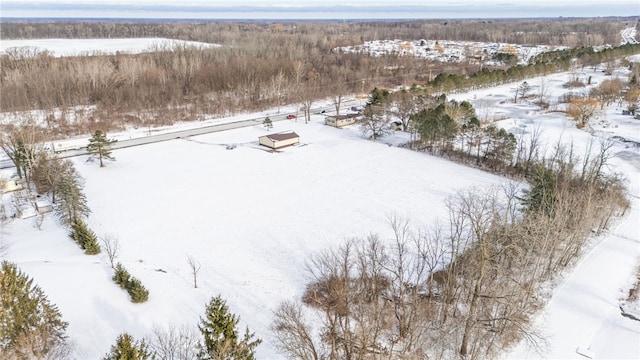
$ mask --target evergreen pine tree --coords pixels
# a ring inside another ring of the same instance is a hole
[[[127,285],[127,290],[133,303],[141,303],[147,301],[149,293],[148,291],[142,284],[139,280],[135,278],[131,278]]]
[[[28,160],[27,150],[23,139],[19,138],[17,141],[14,153],[13,154],[13,161],[16,166],[16,172],[20,179],[24,178],[26,174],[28,163],[27,158]]]
[[[53,353],[65,344],[65,331],[68,324],[62,320],[62,316],[56,306],[51,304],[43,292],[38,286],[33,284],[33,280],[21,272],[15,264],[3,261],[0,268],[0,354],[10,359],[15,358],[33,358],[42,357]],[[31,344],[27,350],[22,344]]]
[[[131,301],[135,303],[140,303],[144,302],[148,300],[149,292],[142,284],[139,280],[131,276],[129,272],[123,267],[121,263],[118,263],[115,268],[115,272],[112,279],[117,284],[123,289],[127,291],[130,296]]]
[[[541,213],[550,216],[554,215],[556,203],[556,187],[557,183],[556,174],[553,170],[548,168],[543,165],[536,165],[531,171],[527,178],[530,188],[524,191],[524,195],[520,198],[521,203],[525,208],[528,213]]]
[[[96,234],[91,230],[87,226],[85,222],[80,219],[76,219],[72,224],[72,232],[70,236],[74,239],[83,250],[85,250],[85,254],[92,255],[98,254],[101,251]]]
[[[254,333],[250,333],[247,327],[244,335],[241,340],[236,328],[239,321],[238,317],[230,312],[226,303],[219,295],[210,301],[206,308],[205,318],[201,318],[199,329],[204,338],[204,342],[200,347],[199,359],[250,360],[255,359],[255,348],[263,341],[260,339],[254,339]]]
[[[421,139],[430,146],[447,145],[454,139],[458,131],[457,123],[447,114],[446,110],[447,108],[446,103],[443,103],[432,109],[424,109],[412,116],[412,120],[416,122]]]
[[[93,156],[93,157],[97,156],[99,159],[100,167],[104,167],[103,159],[115,160],[115,158],[111,156],[111,145],[118,141],[114,139],[107,139],[106,135],[107,134],[100,130],[97,130],[89,141],[87,148],[87,152]]]
[[[92,236],[87,239],[85,243],[85,254],[90,255],[95,255],[100,253],[101,249],[97,239],[96,234],[91,231]]]
[[[143,341],[137,341],[130,335],[126,333],[122,333],[116,340],[116,344],[111,346],[110,352],[102,360],[145,360],[154,358],[148,349],[147,344]]]
[[[267,130],[271,130],[269,129],[273,128],[273,124],[272,120],[268,117],[263,121],[263,125]]]
[[[59,217],[61,222],[66,225],[71,225],[74,221],[86,217],[90,212],[87,202],[86,197],[82,191],[82,179],[73,166],[69,166],[66,170],[64,174],[59,180],[56,186],[58,197],[58,201],[55,208],[56,212]]]
[[[369,106],[377,105],[381,105],[386,101],[387,101],[390,94],[389,90],[383,89],[379,89],[376,87],[370,92],[367,104]]]
[[[112,278],[114,282],[120,286],[121,288],[126,289],[131,277],[131,276],[127,270],[123,267],[121,263],[118,263],[115,268],[115,272],[113,278]]]

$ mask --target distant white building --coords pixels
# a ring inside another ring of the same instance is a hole
[[[275,150],[289,146],[299,143],[299,135],[292,131],[291,132],[279,133],[270,134],[259,137],[259,144],[268,147]]]
[[[329,126],[340,128],[344,126],[352,125],[352,124],[356,123],[359,114],[348,114],[346,115],[329,115],[325,117],[325,124]]]
[[[38,213],[42,215],[53,211],[53,204],[47,200],[43,199],[39,199],[35,202],[35,206]]]

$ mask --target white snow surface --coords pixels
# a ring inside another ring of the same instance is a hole
[[[305,285],[303,266],[310,255],[337,245],[352,237],[365,237],[371,233],[390,236],[386,216],[395,213],[410,217],[418,227],[445,215],[443,202],[448,195],[459,189],[505,183],[505,179],[423,154],[363,139],[358,132],[325,127],[317,115],[312,123],[276,123],[274,131],[295,130],[304,144],[273,153],[258,148],[257,138],[267,132],[261,126],[113,151],[117,160],[103,169],[81,157],[73,161],[86,180],[85,190],[92,213],[87,223],[100,237],[109,234],[118,238],[121,245],[119,261],[150,290],[149,302],[131,305],[126,294],[110,280],[112,273],[105,255],[84,256],[52,216],[48,216],[41,232],[33,227],[33,221],[15,221],[6,228],[11,246],[8,258],[36,280],[70,323],[68,334],[76,344],[81,358],[95,359],[104,354],[119,332],[128,331],[138,338],[148,334],[153,326],[196,324],[209,297],[221,294],[246,325],[266,341],[257,352],[263,360],[277,357],[270,341],[268,328],[274,308],[283,300],[300,297]],[[193,288],[187,260],[189,254],[202,264],[197,289]],[[231,150],[217,144],[230,142],[244,144]]]
[[[117,160],[102,168],[82,157],[72,159],[85,180],[85,190],[92,213],[87,222],[100,237],[109,235],[120,240],[119,261],[151,291],[147,303],[133,305],[125,292],[111,281],[112,272],[105,254],[85,256],[52,214],[46,216],[41,230],[36,229],[33,219],[13,220],[4,227],[3,242],[10,244],[6,257],[35,280],[69,323],[68,334],[76,359],[101,359],[119,334],[126,331],[138,338],[149,336],[154,327],[188,326],[194,329],[210,297],[220,294],[245,325],[265,341],[257,350],[258,359],[280,359],[269,331],[273,311],[281,301],[301,297],[305,284],[304,264],[310,256],[352,238],[378,234],[385,240],[391,235],[385,218],[392,213],[406,216],[417,230],[447,216],[443,201],[457,191],[477,187],[499,186],[509,181],[504,178],[396,146],[408,138],[400,132],[378,142],[366,141],[356,127],[339,129],[323,126],[323,117],[314,114],[311,123],[289,121],[275,122],[271,132],[292,130],[300,135],[302,144],[273,153],[257,146],[257,138],[268,131],[258,126],[118,150],[113,153]],[[629,143],[616,142],[611,170],[623,173],[627,179],[632,208],[607,233],[591,241],[581,260],[554,284],[552,299],[535,321],[548,343],[541,354],[522,343],[504,355],[504,359],[581,359],[576,349],[586,349],[601,359],[640,359],[640,324],[620,315],[619,302],[632,280],[633,269],[640,255],[640,150]],[[624,115],[614,103],[593,126],[593,135],[577,128],[560,112],[544,111],[526,101],[514,105],[512,98],[515,84],[450,96],[454,99],[471,101],[486,117],[503,119],[498,124],[526,136],[539,125],[549,151],[559,138],[583,148],[591,140],[617,135],[636,140],[640,140],[640,121]],[[560,85],[569,79],[569,73],[546,76],[549,100],[567,92]],[[198,288],[193,287],[187,255],[203,264],[198,276]],[[605,78],[601,70],[585,69],[583,75],[599,82]],[[231,151],[220,145],[231,143],[239,145]],[[613,76],[627,76],[622,70]],[[539,79],[529,79],[534,87]]]
[[[107,54],[126,53],[132,54],[155,51],[153,49],[172,49],[179,46],[196,47],[200,48],[207,47],[218,47],[221,45],[200,42],[179,40],[163,38],[117,38],[113,39],[58,39],[4,40],[0,41],[0,56],[17,50],[24,55],[33,56],[47,50],[49,55],[56,57],[63,57],[84,55]]]

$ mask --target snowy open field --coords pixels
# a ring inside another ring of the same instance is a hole
[[[198,42],[178,40],[163,38],[123,38],[119,39],[60,39],[4,40],[0,41],[0,56],[19,49],[22,54],[28,54],[33,55],[46,51],[51,56],[57,57],[102,54],[107,54],[126,53],[133,54],[154,51],[154,49],[172,49],[177,46],[208,47],[218,47],[221,45]]]
[[[195,328],[209,298],[219,294],[228,301],[231,310],[265,342],[258,348],[258,359],[278,359],[268,330],[273,311],[280,301],[301,295],[305,285],[304,264],[310,255],[337,245],[350,238],[378,234],[385,239],[391,235],[385,218],[393,213],[408,217],[417,229],[447,215],[443,200],[458,190],[504,184],[507,179],[394,146],[408,139],[401,132],[375,143],[362,138],[357,128],[336,129],[323,125],[323,116],[314,115],[310,124],[289,121],[276,123],[271,132],[293,130],[300,135],[301,144],[272,154],[257,146],[257,138],[268,131],[258,126],[114,151],[117,160],[103,168],[81,156],[72,160],[86,181],[85,190],[92,213],[87,223],[100,236],[110,235],[118,238],[121,246],[119,261],[151,291],[148,303],[131,304],[126,293],[111,281],[112,271],[105,255],[85,256],[52,215],[47,216],[40,232],[32,219],[16,220],[5,226],[3,238],[10,244],[7,258],[36,280],[70,325],[67,332],[77,359],[98,359],[106,353],[118,334],[126,331],[138,338],[150,335],[153,327],[188,326]],[[537,322],[550,344],[544,354],[536,354],[522,345],[505,355],[505,359],[524,358],[581,359],[575,348],[591,349],[599,359],[640,359],[639,323],[619,316],[618,302],[631,280],[633,267],[640,254],[640,149],[621,143],[615,144],[611,170],[626,174],[632,207],[610,232],[592,241],[583,259],[555,285],[554,296]],[[575,127],[561,112],[546,112],[526,102],[513,104],[513,84],[452,96],[459,100],[468,100],[489,113],[504,118],[498,125],[527,134],[540,125],[549,150],[560,138],[582,147],[590,140],[613,135],[640,140],[640,121],[623,115],[614,103],[594,125],[596,137]],[[548,76],[550,100],[568,91],[560,87],[569,74]],[[195,290],[186,256],[190,255],[202,264]],[[605,78],[601,71],[585,70],[597,82]],[[229,151],[222,144],[240,144]]]
[[[303,145],[284,149],[281,153],[271,153],[258,148],[257,137],[267,132],[261,126],[115,151],[117,161],[102,169],[82,158],[74,159],[77,168],[86,179],[85,191],[92,211],[88,223],[101,237],[108,233],[117,237],[121,244],[120,262],[151,291],[149,302],[139,305],[130,304],[126,293],[113,284],[106,256],[85,256],[52,217],[47,218],[42,232],[33,228],[33,220],[16,221],[7,228],[11,245],[9,258],[35,278],[70,323],[69,337],[77,343],[83,357],[94,359],[107,351],[110,343],[120,332],[128,331],[138,337],[148,334],[152,326],[196,324],[209,297],[221,294],[249,327],[266,340],[258,352],[262,360],[277,357],[268,341],[271,312],[280,301],[301,295],[305,282],[302,271],[309,255],[338,244],[351,237],[365,237],[372,233],[390,236],[386,216],[395,213],[410,217],[417,227],[445,215],[443,201],[453,190],[504,183],[505,179],[423,154],[362,139],[358,132],[325,127],[320,116],[314,116],[314,123],[276,123],[274,131],[291,129],[300,134]],[[191,255],[202,264],[198,289],[193,288],[186,255]],[[217,144],[229,142],[246,144],[229,151]]]

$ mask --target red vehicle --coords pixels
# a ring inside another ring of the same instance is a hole
[[[296,119],[296,115],[291,114],[287,116],[287,119]]]

